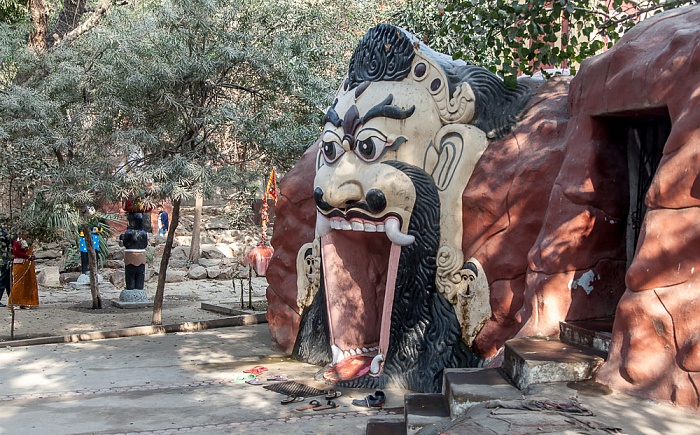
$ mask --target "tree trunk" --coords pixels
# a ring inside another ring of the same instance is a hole
[[[92,240],[91,228],[85,224],[82,229],[86,246],[88,252],[90,279],[90,286],[92,298],[92,309],[102,309],[102,300],[99,291],[98,281],[97,260],[95,249]]]
[[[178,199],[173,202],[172,216],[160,265],[156,292],[154,297],[154,301],[152,319],[152,325],[162,325],[162,311],[165,283],[167,270],[170,258],[176,229],[179,223],[180,209],[180,205],[181,201]]]
[[[28,47],[38,53],[42,53],[46,51],[47,45],[47,39],[49,15],[48,9],[45,0],[29,0],[29,5],[30,19],[32,24],[32,28],[28,40]]]
[[[190,264],[198,264],[200,257],[200,235],[203,204],[203,198],[201,193],[197,193],[195,200],[195,212],[192,231],[191,248],[190,247],[189,260]]]

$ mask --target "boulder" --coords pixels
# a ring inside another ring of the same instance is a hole
[[[62,254],[60,250],[47,250],[41,249],[43,250],[38,250],[34,252],[34,256],[35,255],[37,260],[57,259],[62,257]]]
[[[109,248],[108,260],[123,260],[124,256],[123,247],[120,246],[115,244],[116,245],[110,245]]]
[[[61,287],[59,268],[56,266],[45,266],[40,270],[36,272],[37,283],[42,286],[47,287]]]
[[[168,283],[182,282],[186,280],[187,272],[182,270],[171,270],[169,269],[166,274],[166,277],[165,282]]]
[[[202,279],[207,278],[208,273],[207,268],[201,265],[191,265],[187,275],[190,279],[198,280]]]
[[[218,276],[215,278],[218,280],[228,280],[232,278],[233,274],[233,267],[231,266],[223,266],[225,267],[220,267],[220,272]]]
[[[114,270],[109,277],[109,281],[114,287],[118,289],[126,287],[125,286],[125,274],[124,270]]]
[[[69,283],[77,281],[79,277],[82,274],[79,272],[62,272],[64,273],[60,273],[60,283],[63,285],[69,284]]]
[[[189,246],[179,246],[177,247],[173,247],[171,251],[171,255],[170,260],[177,259],[182,259],[186,260],[189,258],[190,248]],[[159,253],[161,254],[158,256],[162,256],[162,248]]]
[[[207,220],[202,226],[205,230],[224,230],[229,229],[230,225],[228,219],[224,217],[215,217]]]
[[[190,246],[191,244],[191,236],[177,236],[174,238],[174,242],[177,242],[177,246]]]
[[[123,269],[125,265],[123,259],[118,260],[112,259],[108,260],[107,261],[106,266],[107,268],[118,269]]]
[[[198,264],[206,268],[207,268],[220,265],[222,260],[218,259],[206,258],[200,258]]]
[[[188,259],[173,259],[171,258],[169,262],[168,267],[170,269],[183,269],[188,267],[189,261]],[[156,264],[160,265],[160,261]]]
[[[207,259],[222,259],[226,257],[225,253],[220,250],[218,246],[209,244],[201,245],[201,257]]]
[[[220,267],[218,266],[211,266],[213,267],[209,267],[206,269],[207,273],[207,277],[210,279],[215,279],[220,275],[221,271]]]
[[[218,250],[224,254],[226,258],[230,258],[234,257],[234,254],[232,250],[228,244],[224,243],[217,243],[216,246]]]

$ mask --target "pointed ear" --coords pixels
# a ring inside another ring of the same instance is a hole
[[[466,126],[457,124],[450,124],[441,128],[436,135],[433,141],[427,149],[424,158],[423,168],[427,173],[431,175],[439,191],[444,191],[450,184],[455,174],[459,170],[463,160],[462,156],[465,151],[465,138]]]

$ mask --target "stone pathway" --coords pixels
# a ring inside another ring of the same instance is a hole
[[[244,374],[243,369],[264,364],[269,370],[259,378],[264,385],[268,375],[280,375],[316,388],[329,388],[313,380],[318,367],[294,361],[270,349],[267,324],[204,331],[64,344],[0,348],[0,366],[7,368],[0,373],[0,433],[53,434],[195,433],[200,434],[240,433],[253,434],[363,434],[368,419],[375,415],[400,415],[404,390],[387,390],[390,408],[379,410],[359,408],[352,405],[352,399],[368,394],[367,390],[345,390],[337,400],[338,408],[321,411],[296,411],[297,404],[281,405],[284,395],[236,380]],[[305,399],[323,400],[323,396]]]
[[[102,285],[100,291],[104,308],[100,310],[91,310],[92,302],[90,292],[66,286],[61,288],[40,287],[40,304],[38,308],[30,310],[15,310],[15,339],[77,334],[95,331],[110,331],[127,327],[151,325],[152,308],[123,309],[112,306],[111,300],[118,300],[121,289],[116,288],[107,282]],[[240,307],[241,295],[240,283],[236,282],[235,290],[230,280],[198,280],[166,284],[164,295],[163,324],[187,321],[200,321],[228,317],[225,315],[201,309],[203,303],[227,303],[234,308]],[[0,343],[11,338],[11,312],[6,309],[0,309]],[[255,303],[262,303],[265,299],[266,283],[265,278],[252,278],[252,298]],[[145,288],[151,301],[156,291],[156,282],[147,282]],[[244,307],[248,304],[248,287],[247,280],[244,284]]]

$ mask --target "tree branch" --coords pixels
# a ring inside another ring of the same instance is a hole
[[[261,92],[251,88],[243,87],[245,86],[229,83],[216,83],[213,85],[220,87],[233,89],[242,90],[255,95],[262,96]]]
[[[54,46],[57,46],[61,44],[65,44],[76,39],[83,34],[94,27],[100,22],[102,18],[112,6],[112,0],[103,0],[86,21],[68,33],[61,39],[56,39]]]

